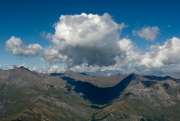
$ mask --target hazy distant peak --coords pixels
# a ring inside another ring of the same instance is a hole
[[[77,74],[77,73],[71,70],[68,70],[64,72],[64,75],[69,76],[76,74]]]
[[[18,66],[14,66],[13,69],[16,70],[29,71],[31,72],[29,69],[23,66],[17,67]]]

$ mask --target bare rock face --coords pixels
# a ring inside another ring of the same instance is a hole
[[[72,120],[77,121],[117,121],[121,120],[128,121],[168,120],[176,120],[180,119],[179,108],[180,110],[180,80],[169,76],[160,76],[150,75],[142,76],[135,73],[128,75],[122,75],[120,74],[112,76],[90,76],[84,73],[78,73],[71,71],[67,71],[62,74],[55,73],[51,74],[41,74],[36,72],[32,72],[24,67],[14,67],[13,69],[7,70],[0,70],[0,119],[3,121],[15,120],[30,121],[68,121]]]

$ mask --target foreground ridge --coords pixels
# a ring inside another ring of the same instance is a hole
[[[180,80],[169,76],[145,75],[143,76],[133,73],[129,75],[123,75],[119,74],[114,76],[91,76],[84,73],[77,73],[72,71],[68,71],[64,73],[41,74],[36,72],[33,72],[23,67],[18,67],[8,70],[0,70],[0,119],[3,121],[40,121],[50,121],[54,120],[59,121],[69,121],[73,120],[78,121],[101,121],[110,120],[119,121],[124,120],[133,121],[137,120],[141,121],[168,120],[178,120],[180,117],[179,113],[180,105]]]

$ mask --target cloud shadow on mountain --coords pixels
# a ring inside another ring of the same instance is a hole
[[[102,88],[104,87],[98,87],[91,84],[87,82],[79,81],[81,80],[76,81],[75,79],[68,77],[61,77],[62,79],[67,81],[71,86],[74,86],[74,88],[73,90],[78,93],[83,93],[83,98],[88,100],[92,102],[94,104],[99,104],[101,105],[109,103],[115,99],[117,99],[122,91],[127,87],[130,82],[134,77],[134,75],[132,74],[130,75],[125,78],[119,83],[116,85],[112,87]],[[70,86],[66,87],[69,88],[69,87]]]

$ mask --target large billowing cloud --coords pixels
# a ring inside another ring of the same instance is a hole
[[[143,52],[137,49],[133,45],[131,40],[126,38],[121,39],[118,43],[119,43],[120,49],[120,55],[115,57],[115,59],[116,63],[114,65],[104,66],[99,67],[97,64],[96,66],[92,65],[88,66],[87,64],[77,65],[74,66],[70,68],[69,69],[80,72],[86,72],[84,71],[93,72],[100,70],[104,71],[105,70],[116,70],[120,71],[124,73],[130,72],[134,72],[145,73],[144,71],[148,69],[156,68],[163,68],[167,70],[167,66],[168,67],[173,67],[173,69],[168,69],[169,70],[175,70],[180,67],[177,64],[180,63],[180,56],[178,56],[180,51],[180,39],[176,37],[174,37],[168,40],[162,45],[156,44],[158,45],[153,45],[149,47],[149,51],[145,52]],[[43,67],[39,68],[40,72],[48,72],[46,73],[55,72],[62,72],[68,69],[67,67],[63,68],[59,67],[56,65],[49,67]],[[64,61],[69,57],[64,58],[58,57],[60,58]],[[54,53],[58,53],[56,50],[55,52],[51,51]],[[177,65],[175,67],[174,64],[176,64]],[[141,67],[145,67],[146,68],[141,68]],[[150,71],[149,69],[148,72]]]
[[[30,57],[37,56],[43,48],[38,44],[31,44],[27,46],[23,45],[23,43],[21,39],[19,38],[17,38],[13,36],[8,40],[6,41],[5,46],[6,51],[10,51],[11,52],[15,55],[23,57]]]
[[[100,70],[117,70],[123,72],[133,72],[146,70],[150,70],[153,68],[165,68],[165,65],[169,65],[172,67],[174,67],[180,63],[180,58],[179,54],[180,50],[180,39],[175,37],[168,40],[162,45],[153,45],[149,47],[149,51],[145,52],[139,50],[131,40],[127,38],[120,38],[121,30],[126,27],[124,23],[119,24],[114,21],[109,14],[106,13],[102,15],[92,14],[87,14],[83,13],[79,15],[61,15],[59,21],[54,25],[55,29],[55,33],[51,34],[46,32],[41,33],[42,37],[47,39],[52,43],[44,49],[38,44],[31,44],[27,46],[23,44],[22,40],[13,36],[8,40],[6,41],[5,46],[6,51],[10,51],[15,55],[22,57],[28,57],[37,56],[42,50],[41,60],[49,63],[53,66],[47,67],[44,66],[39,68],[35,67],[33,70],[43,73],[62,72],[68,69],[81,72],[86,71],[92,72]],[[145,40],[154,41],[159,33],[160,29],[156,26],[153,27],[149,26],[145,26],[139,30],[133,30],[133,35],[138,36],[145,39]],[[63,67],[58,66],[59,63],[65,66]]]
[[[138,36],[145,39],[146,40],[150,41],[154,41],[159,33],[161,33],[159,31],[160,29],[156,26],[153,27],[149,26],[145,26],[139,30],[133,30],[132,32],[134,36]]]
[[[156,68],[164,66],[164,65],[177,64],[180,62],[180,58],[179,54],[180,50],[180,39],[176,37],[172,37],[174,38],[167,40],[164,44],[164,45],[160,46],[162,45],[154,45],[150,46],[150,51],[146,53],[139,58],[141,58],[139,62],[138,63],[139,66],[144,66],[150,68]]]
[[[59,63],[63,62],[67,64],[68,66],[72,66],[79,65],[85,62],[89,65],[93,65],[104,66],[114,65],[116,62],[115,58],[121,54],[128,47],[131,42],[120,42],[119,35],[121,30],[125,27],[124,23],[119,24],[114,21],[109,14],[106,13],[101,16],[96,14],[87,14],[83,13],[79,15],[62,15],[61,14],[60,19],[55,25],[55,33],[52,37],[52,38],[51,42],[53,43],[51,46],[47,47],[41,59],[42,60],[51,63]]]

